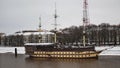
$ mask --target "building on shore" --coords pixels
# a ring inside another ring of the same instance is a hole
[[[5,34],[6,33],[0,33],[0,45],[1,45],[5,44],[3,42]]]
[[[44,39],[44,38],[48,38],[47,42],[48,41],[51,41],[52,43],[51,39],[53,39],[50,35],[51,35],[55,34],[46,30],[43,32],[44,31],[30,30],[23,30],[25,31],[20,31],[16,32],[13,34],[5,36],[4,37],[2,43],[3,41],[3,45],[8,46],[22,46],[26,43],[38,43],[39,41],[39,35],[42,35],[41,39],[42,37],[43,41],[42,39],[41,42],[45,42]],[[46,33],[49,34],[49,35],[45,35]]]

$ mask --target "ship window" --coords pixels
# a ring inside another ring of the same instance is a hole
[[[83,55],[84,58],[86,55]]]
[[[78,55],[75,56],[78,57]]]
[[[67,52],[64,53],[67,54]]]
[[[60,54],[62,54],[61,51]]]
[[[58,53],[61,54],[61,52]]]
[[[75,52],[72,53],[75,54]]]
[[[37,52],[34,52],[34,54],[37,54]]]
[[[69,52],[66,53],[69,54]]]
[[[58,52],[55,53],[58,54]]]
[[[89,57],[89,55],[86,55],[86,57]]]
[[[50,54],[50,52],[47,52],[47,54]]]
[[[68,52],[65,53],[68,54]]]
[[[90,53],[93,53],[91,50]]]
[[[63,53],[66,54],[66,52]]]
[[[53,54],[53,52],[50,53]]]
[[[61,52],[60,53],[61,55]]]
[[[78,56],[81,57],[83,56]]]
[[[62,52],[59,53],[62,54]]]
[[[57,54],[57,52],[54,53]]]
[[[41,52],[44,54],[46,52]]]
[[[54,51],[53,54],[55,54]]]
[[[57,52],[54,53],[57,54]]]
[[[67,55],[64,55],[64,57],[67,57]]]
[[[37,54],[39,53],[38,51]]]
[[[42,54],[42,52],[39,53]]]
[[[74,57],[74,56],[75,55],[71,56]]]
[[[54,52],[51,53],[54,54]]]

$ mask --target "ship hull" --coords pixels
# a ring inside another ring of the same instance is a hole
[[[79,59],[77,58],[82,59],[94,58],[98,58],[98,54],[101,52],[91,51],[86,51],[80,52],[76,52],[70,51],[72,52],[59,51],[60,52],[56,51],[49,52],[41,51],[34,51],[33,54],[28,54],[31,56],[29,57],[43,58],[64,58],[69,59],[70,58]]]
[[[101,52],[99,50],[98,52],[94,50],[94,46],[79,47],[77,48],[57,48],[53,47],[53,45],[46,46],[38,45],[27,45],[26,44],[25,49],[26,54],[30,56],[30,57],[45,58],[74,58],[78,59],[76,58],[82,59],[93,58],[97,58],[99,53]]]

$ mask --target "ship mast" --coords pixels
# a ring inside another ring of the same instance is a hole
[[[87,0],[84,0],[83,3],[83,44],[85,47],[86,43],[85,45],[86,41],[86,26],[89,24],[88,19],[88,11],[87,13],[88,9],[88,4]]]
[[[41,30],[41,17],[39,17],[39,33]]]
[[[57,16],[58,18],[57,14],[56,3],[55,1],[55,8],[54,21],[54,28],[55,34],[55,38],[54,42],[56,43],[57,41],[57,37],[56,39],[57,35],[56,37],[57,27]]]
[[[38,32],[40,33],[42,31],[41,28],[41,17],[39,17],[39,27],[38,25],[39,29]],[[39,41],[37,42],[41,43],[41,34],[39,34]]]

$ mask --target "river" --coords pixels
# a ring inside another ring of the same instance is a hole
[[[53,59],[47,58],[49,59],[43,58],[31,58],[28,56],[23,54],[19,54],[16,58],[14,55],[15,54],[11,54],[8,53],[4,54],[0,54],[0,68],[120,68],[120,56],[99,56],[99,58],[97,59]]]

